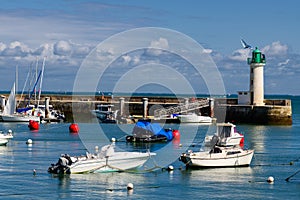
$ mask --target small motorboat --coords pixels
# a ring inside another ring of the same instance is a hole
[[[101,105],[97,105],[97,109],[91,111],[92,114],[97,117],[100,123],[113,123],[113,124],[117,123],[117,120],[118,110],[113,111],[112,108],[115,106],[111,104],[99,104]]]
[[[236,167],[249,166],[251,162],[254,152],[254,150],[243,150],[242,148],[238,147],[224,147],[216,146],[209,151],[192,152],[190,149],[187,153],[184,153],[180,156],[180,160],[188,166],[193,167],[200,167],[204,168],[213,167]]]
[[[243,146],[244,142],[244,135],[238,132],[235,125],[231,123],[218,123],[217,126],[217,130],[215,134],[214,135],[206,136],[205,139],[205,146],[209,146],[213,147],[214,145],[223,146],[232,146],[239,145]]]
[[[9,141],[9,140],[13,138],[12,131],[10,130],[9,129],[7,134],[6,132],[6,134],[1,131],[0,132],[0,145],[6,145]]]
[[[244,136],[240,134],[236,131],[236,126],[230,123],[224,123],[220,124],[217,124],[217,133],[213,136],[209,138],[206,136],[203,148],[198,152],[193,152],[192,150],[188,150],[187,153],[183,153],[180,157],[179,160],[191,167],[201,167],[205,168],[212,167],[236,167],[249,166],[252,160],[254,154],[254,150],[249,150],[243,149],[244,140]]]
[[[126,137],[126,141],[129,142],[143,142],[147,143],[152,142],[164,142],[171,141],[174,137],[174,136],[179,134],[178,130],[172,130],[171,128],[167,129],[163,129],[160,125],[159,123],[152,123],[148,120],[139,120],[136,124],[132,132],[132,135],[127,135]]]
[[[67,154],[62,154],[56,164],[52,164],[48,169],[48,172],[54,174],[65,174],[88,173],[98,173],[102,172],[123,171],[136,169],[142,166],[151,156],[155,156],[155,153],[147,152],[144,153],[140,152],[114,152],[114,143],[103,146],[100,152],[92,154],[87,152],[85,156],[70,156]]]
[[[204,124],[208,123],[212,123],[212,118],[208,116],[197,115],[196,113],[190,113],[186,114],[180,114],[175,116],[179,119],[180,123],[206,123]]]

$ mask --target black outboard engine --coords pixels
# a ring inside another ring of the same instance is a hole
[[[64,154],[63,156],[62,154],[58,161],[55,165],[53,164],[50,165],[52,166],[48,168],[48,172],[50,173],[57,174],[70,174],[71,172],[69,167],[72,163],[72,161],[69,155],[68,154]]]

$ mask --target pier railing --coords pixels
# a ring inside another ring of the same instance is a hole
[[[203,99],[190,103],[184,104],[180,104],[176,106],[171,106],[166,108],[162,108],[154,110],[154,117],[157,118],[161,118],[166,117],[172,115],[170,114],[182,113],[198,109],[209,106],[209,100],[207,99]]]

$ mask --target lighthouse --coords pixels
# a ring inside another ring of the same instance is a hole
[[[264,102],[264,73],[265,59],[265,55],[261,53],[259,49],[256,47],[252,52],[252,58],[248,58],[247,60],[249,65],[250,65],[250,90],[249,88],[250,94],[250,104],[253,105],[257,106],[261,106],[265,105]]]

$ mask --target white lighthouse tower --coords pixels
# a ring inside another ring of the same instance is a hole
[[[264,102],[264,73],[265,59],[265,55],[260,52],[257,47],[256,48],[252,53],[252,58],[248,58],[248,63],[250,66],[250,104],[253,105],[257,106],[261,106],[265,105]]]

